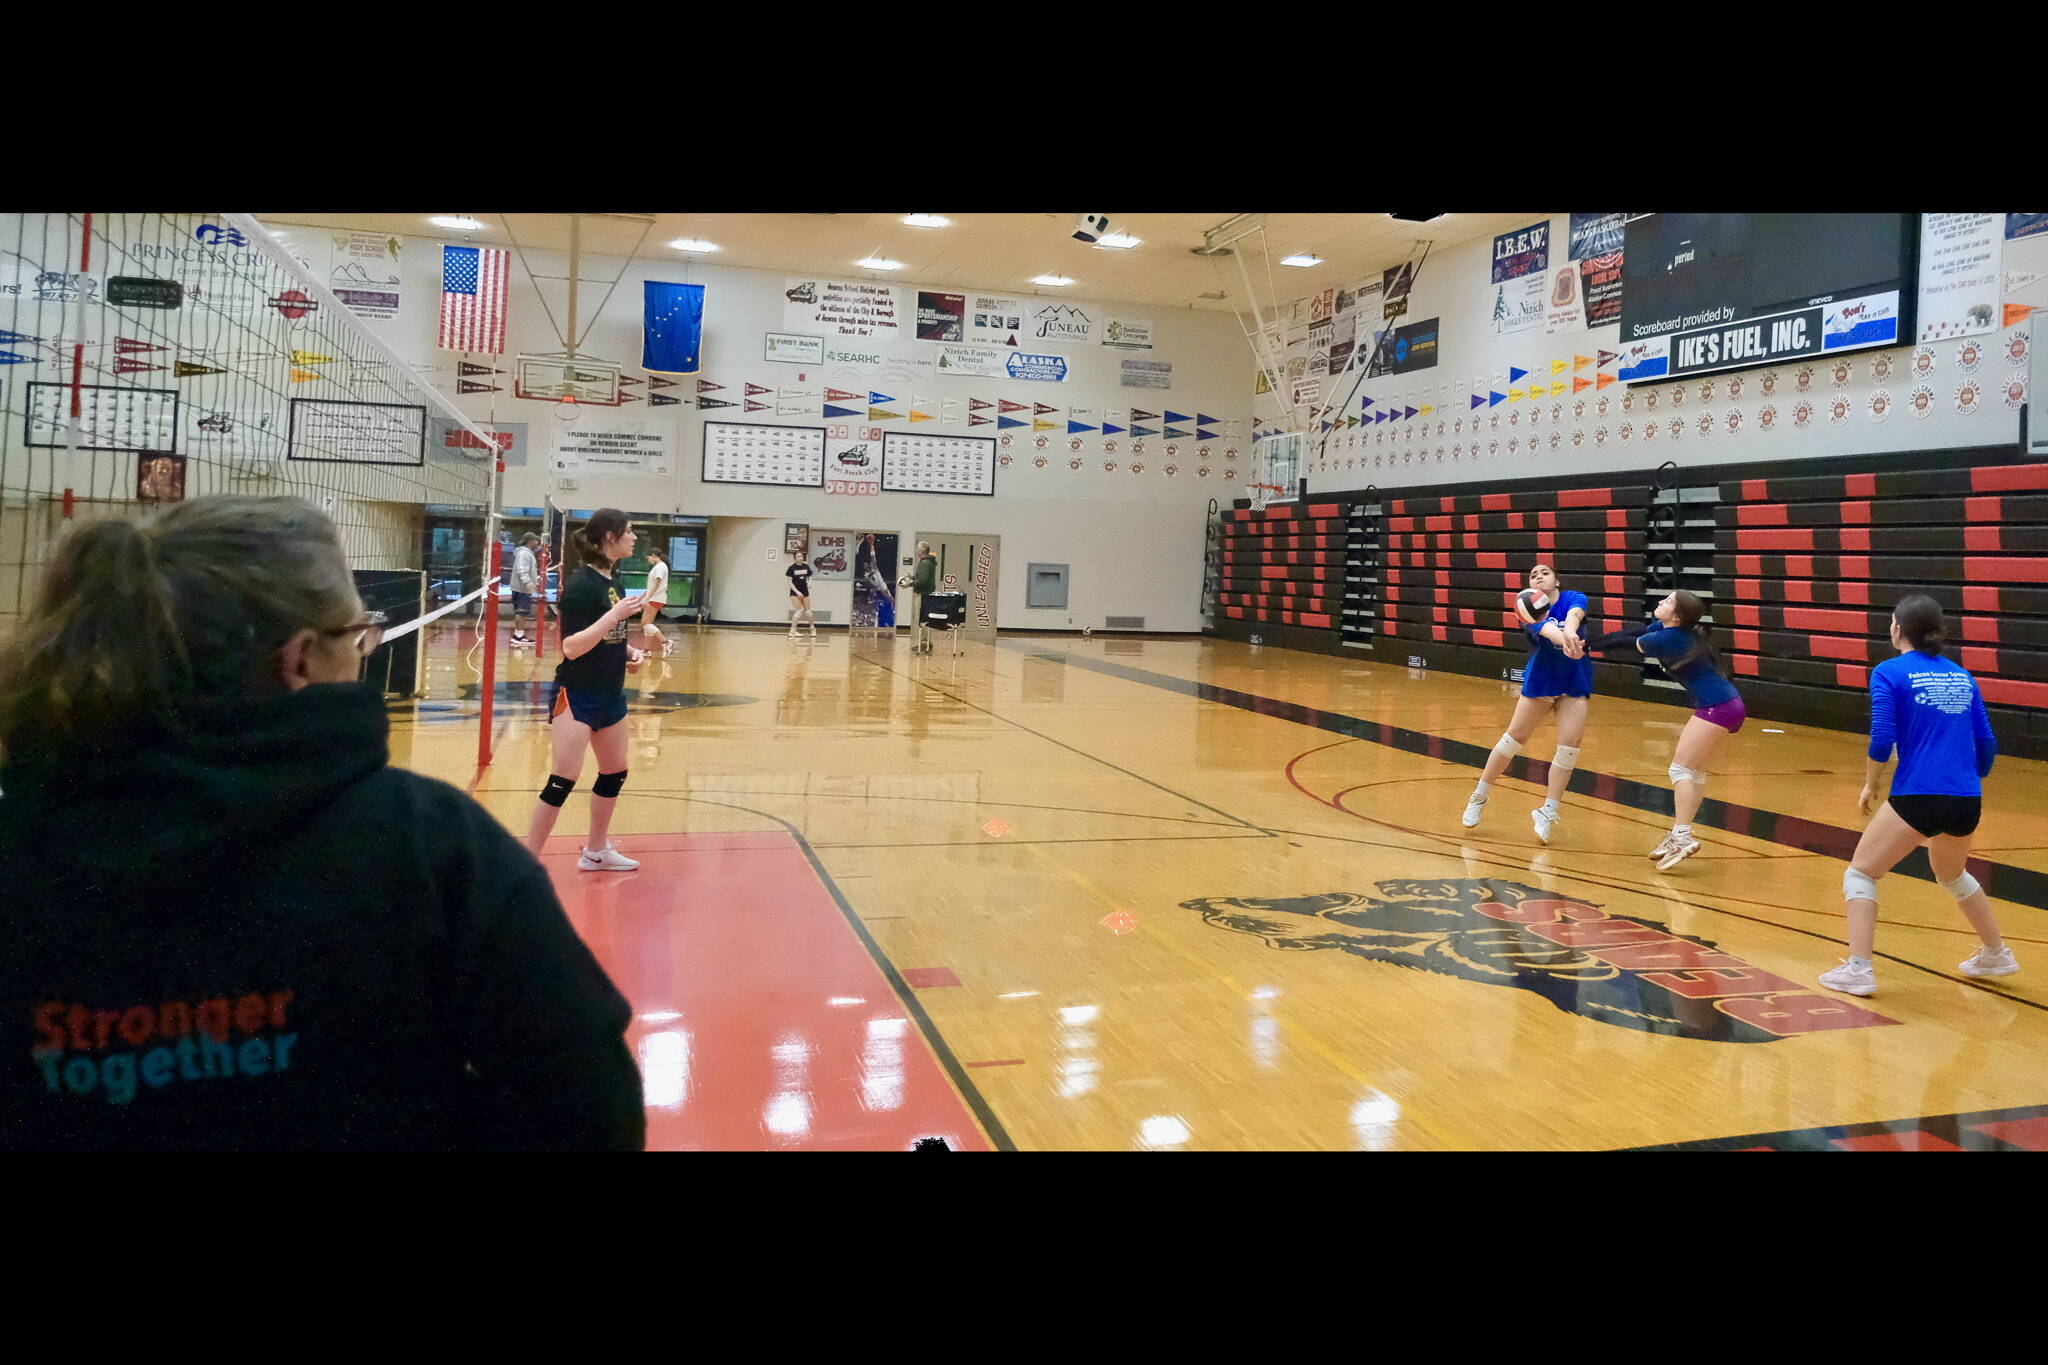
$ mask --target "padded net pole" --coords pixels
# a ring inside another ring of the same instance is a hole
[[[480,770],[488,766],[492,758],[495,673],[499,595],[495,587],[501,573],[502,545],[494,538],[490,543],[482,619],[483,647],[479,693],[480,703],[478,766]]]

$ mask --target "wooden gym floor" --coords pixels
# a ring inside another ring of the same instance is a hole
[[[1679,1144],[1729,1148],[2048,1148],[2048,764],[2002,757],[1988,784],[1977,868],[2024,970],[1995,983],[1960,976],[1975,938],[1924,869],[1882,883],[1878,995],[1858,1002],[1812,982],[1843,955],[1840,878],[1857,831],[1862,737],[1755,718],[1720,751],[1701,820],[1705,851],[1664,875],[1643,856],[1669,826],[1666,766],[1684,711],[1598,696],[1566,814],[1547,848],[1529,830],[1553,736],[1541,728],[1474,832],[1458,825],[1469,787],[1514,703],[1510,684],[1217,641],[1027,638],[914,657],[906,638],[790,644],[779,631],[672,631],[676,652],[633,678],[633,762],[613,831],[639,872],[580,875],[573,866],[595,769],[587,766],[546,858],[574,922],[632,1001],[655,1148],[902,1148],[931,1135],[958,1147],[1028,1150],[1607,1149]],[[393,760],[470,790],[521,833],[546,773],[549,662],[501,652],[496,761],[477,775],[471,637],[444,628],[430,639],[430,695],[393,709]]]

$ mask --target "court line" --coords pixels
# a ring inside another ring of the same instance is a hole
[[[1071,666],[1451,763],[1483,770],[1491,749],[1437,735],[1128,666],[1084,657],[1043,654],[1030,656],[1061,660]],[[1709,798],[1703,802],[1694,822],[1731,833],[1846,861],[1851,859],[1861,831]],[[2048,909],[2048,873],[1973,856],[1966,866],[1992,896],[2030,909]],[[1657,814],[1668,814],[1670,789],[1578,767],[1567,789],[1596,799]],[[1517,755],[1510,763],[1506,774],[1540,787],[1546,784],[1549,763]],[[1913,851],[1893,871],[1925,881],[1937,882],[1924,847]]]
[[[1122,818],[1193,824],[1202,827],[1226,829],[1242,828],[1242,822],[1220,822],[1119,811],[1017,802],[978,797],[926,797],[851,793],[765,792],[711,788],[643,788],[636,785],[634,789],[637,794],[787,796],[807,800],[817,799],[926,801],[995,808],[1051,811],[1059,813],[1101,815]],[[528,786],[471,788],[489,793],[530,791]]]
[[[1033,846],[1139,842],[1208,842],[1233,841],[1268,837],[1262,832],[1251,834],[1233,834],[1210,836],[1119,836],[1095,838],[1055,839],[1014,839],[990,837],[982,840],[857,843],[819,843],[814,846],[823,849],[910,848],[997,848],[1005,845],[1025,847]]]

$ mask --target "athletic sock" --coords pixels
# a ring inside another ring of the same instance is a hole
[[[1477,783],[1471,800],[1484,801],[1490,793],[1490,784],[1483,781]]]
[[[1673,825],[1672,835],[1683,838],[1689,838],[1692,834],[1692,826],[1689,824]]]
[[[1559,814],[1559,807],[1556,798],[1548,798],[1544,803],[1542,808],[1544,812],[1554,817]]]
[[[1848,959],[1849,967],[1860,969],[1872,969],[1873,965],[1870,959],[1851,955]]]

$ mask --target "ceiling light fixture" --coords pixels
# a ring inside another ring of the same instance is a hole
[[[697,239],[680,238],[667,243],[671,248],[683,251],[701,253],[714,252],[720,249],[717,245],[705,240]]]
[[[906,225],[919,228],[943,228],[951,225],[951,220],[941,215],[914,213],[905,216],[901,221]]]
[[[856,263],[859,267],[874,270],[895,270],[903,268],[903,262],[872,256]]]
[[[1283,266],[1312,267],[1323,263],[1322,259],[1308,253],[1298,253],[1284,258],[1280,262]]]
[[[1074,281],[1070,278],[1051,274],[1034,277],[1032,283],[1039,285],[1054,287],[1060,287],[1071,285]]]
[[[1115,232],[1103,236],[1093,245],[1098,249],[1130,249],[1140,244],[1142,239],[1123,232]]]
[[[1388,217],[1397,221],[1412,222],[1428,222],[1444,216],[1444,212],[1434,213],[1388,213]]]
[[[484,224],[478,220],[464,216],[441,215],[430,217],[428,221],[435,226],[447,229],[463,231],[475,231],[483,228]]]

